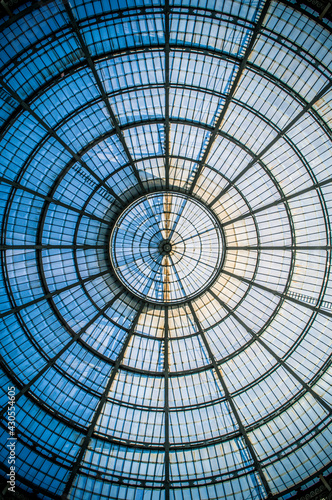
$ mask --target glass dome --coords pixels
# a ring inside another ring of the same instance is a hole
[[[331,473],[332,439],[331,343],[332,339],[331,222],[332,198],[332,28],[330,4],[266,0],[48,0],[27,2],[8,0],[1,21],[0,81],[1,173],[1,443],[1,477],[6,480],[9,468],[8,430],[10,390],[15,393],[15,487],[41,499],[208,500],[288,499]]]
[[[170,304],[186,302],[195,296],[203,293],[220,273],[224,248],[221,228],[217,218],[195,199],[175,192],[167,191],[143,196],[131,204],[115,223],[110,241],[110,251],[113,270],[123,284],[131,291],[147,302]]]

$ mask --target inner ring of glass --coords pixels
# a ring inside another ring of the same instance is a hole
[[[141,197],[127,207],[118,218],[111,233],[110,244],[110,252],[111,262],[115,273],[124,286],[137,296],[153,303],[178,303],[193,298],[205,290],[216,278],[223,264],[225,246],[223,233],[216,217],[207,207],[195,198],[180,193],[158,192]]]

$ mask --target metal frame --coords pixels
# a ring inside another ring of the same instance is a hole
[[[199,163],[199,166],[196,172],[189,190],[190,195],[193,191],[204,165],[208,157],[215,139],[234,95],[253,48],[257,38],[260,33],[264,20],[270,5],[270,0],[267,0],[264,5],[263,9],[257,22],[254,28],[248,45],[233,82],[230,90],[226,98],[220,114],[217,120],[213,131],[210,136],[209,140],[203,155]]]
[[[130,152],[121,131],[119,126],[115,115],[110,105],[108,98],[91,57],[87,46],[76,22],[75,18],[73,14],[68,0],[62,0],[63,3],[71,23],[72,28],[78,39],[88,65],[92,72],[97,85],[103,100],[106,106],[111,119],[111,123],[114,128],[119,139],[129,160],[129,162],[132,167],[135,176],[141,189],[145,192],[145,189],[137,171]]]
[[[221,224],[219,220],[212,211],[210,211],[205,203],[192,196],[174,190],[169,193],[172,195],[178,195],[178,197],[190,200],[197,205],[202,205],[202,206],[213,221],[218,232],[218,238],[221,244],[222,250],[218,265],[214,267],[214,270],[205,285],[198,291],[190,295],[190,298],[195,298],[203,295],[213,284],[218,279],[225,257],[225,239]],[[116,256],[111,253],[110,258],[112,268],[114,273],[122,284],[126,287],[129,293],[140,300],[145,300],[146,303],[162,306],[170,305],[179,305],[184,304],[188,301],[189,297],[188,295],[180,299],[177,299],[173,301],[164,301],[147,297],[144,299],[136,289],[128,283],[126,283],[126,277],[118,272]],[[110,237],[110,246],[112,246],[112,241],[116,238],[119,228],[121,227],[122,217],[128,214],[131,207],[137,203],[146,199],[151,195],[167,195],[167,190],[156,190],[145,195],[137,197],[132,201],[122,213],[118,216],[114,222]],[[170,257],[172,268],[176,269],[172,261],[172,257]],[[174,233],[175,229],[173,226],[172,230]],[[175,227],[179,223],[175,222]],[[169,236],[171,239],[172,231]],[[258,232],[256,224],[256,231]]]
[[[28,103],[41,89],[37,90],[35,95],[24,101],[0,78],[0,83],[12,97],[16,99],[22,109],[29,112],[47,131],[46,137],[50,136],[57,140],[69,153],[73,159],[53,185],[49,193],[45,195],[19,184],[20,178],[14,181],[2,177],[0,181],[12,186],[12,193],[19,189],[42,198],[44,202],[37,233],[37,242],[32,245],[0,245],[4,260],[6,250],[32,249],[38,254],[39,270],[44,289],[44,296],[19,306],[15,305],[9,310],[2,314],[0,318],[15,313],[19,318],[20,312],[26,307],[47,299],[59,319],[61,315],[56,312],[52,298],[57,295],[80,284],[85,289],[84,285],[93,279],[110,271],[105,271],[84,279],[80,275],[78,262],[74,251],[77,276],[77,282],[52,292],[48,290],[40,250],[61,248],[72,249],[107,248],[105,244],[98,246],[77,244],[77,233],[80,219],[84,216],[105,224],[104,220],[85,211],[87,203],[80,209],[54,199],[54,193],[62,178],[76,161],[83,166],[97,183],[96,191],[102,185],[117,201],[119,206],[125,207],[124,201],[81,159],[82,154],[74,152],[51,127],[34,112]],[[67,71],[68,73],[87,64],[92,72],[102,99],[107,108],[112,128],[110,135],[115,134],[119,138],[140,188],[144,192],[149,191],[149,186],[142,182],[136,166],[137,161],[132,158],[123,134],[124,129],[137,126],[141,123],[137,121],[121,127],[110,105],[109,97],[98,75],[95,65],[96,57],[92,57],[86,44],[68,1],[62,0],[70,21],[71,28],[77,37],[85,58],[84,62]],[[234,96],[237,86],[246,67],[253,67],[260,75],[265,73],[247,62],[256,40],[262,29],[264,19],[270,5],[268,0],[264,6],[258,21],[254,25],[250,42],[242,58],[232,58],[238,62],[238,71],[214,127],[204,126],[210,133],[208,143],[188,191],[191,194],[205,165],[215,139],[222,134],[219,129],[231,102],[234,102]],[[80,214],[76,225],[73,245],[42,245],[43,226],[48,208],[51,202]],[[170,14],[172,10],[166,0],[163,11],[165,26],[165,47],[150,47],[148,48],[165,51],[165,119],[156,121],[165,125],[165,154],[166,190],[170,189],[169,173],[170,169],[170,124],[179,122],[190,124],[190,120],[171,120],[170,115],[170,50],[178,50],[187,51],[192,49],[178,45],[173,47],[170,43]],[[111,364],[109,379],[85,436],[75,463],[72,468],[64,493],[68,494],[82,463],[85,451],[94,432],[96,424],[118,370],[123,368],[121,364],[137,322],[144,306],[144,301],[139,301],[139,309],[121,351],[114,364]],[[250,442],[247,432],[242,423],[232,397],[225,383],[219,363],[214,356],[193,307],[192,302],[188,302],[189,307],[194,318],[198,332],[192,335],[201,337],[212,363],[208,366],[214,368],[248,450],[257,472],[268,496],[272,496],[261,465]],[[169,306],[164,305],[165,324],[164,335],[164,369],[158,376],[164,377],[165,383],[165,443],[163,448],[165,452],[165,500],[169,500],[170,492],[170,475],[169,400],[169,379],[172,375],[169,366]],[[224,223],[223,227],[251,216],[254,221],[257,213],[282,203],[286,208],[290,225],[292,225],[292,218],[287,201],[313,190],[318,190],[325,219],[326,233],[330,234],[325,201],[320,188],[330,184],[332,180],[318,181],[312,177],[313,185],[286,196],[280,191],[280,199],[257,209],[251,209],[247,202],[248,212],[228,222]],[[253,159],[219,194],[210,205],[211,207],[247,172],[256,162],[263,166],[262,157],[307,111],[313,112],[313,106],[332,86],[332,80],[302,110],[288,125],[278,132],[277,137],[266,146],[258,156],[251,153]],[[259,342],[275,359],[278,365],[283,366],[302,386],[303,390],[311,394],[330,415],[332,411],[330,406],[280,358],[275,353],[265,342],[244,323],[235,311],[231,309],[216,296],[213,291],[208,290],[226,311],[231,315],[245,328],[255,341]],[[123,293],[119,292],[116,297],[95,315],[86,326],[77,333],[73,333],[64,321],[73,338],[53,358],[48,360],[43,369],[21,388],[18,398],[26,393],[30,398],[29,392],[32,386],[61,356],[75,341],[79,341],[82,334],[96,318],[105,313],[106,309]],[[332,314],[321,309],[320,303],[323,299],[323,287],[316,307],[288,295],[286,290],[282,293],[256,283],[254,277],[249,280],[225,271],[225,273],[248,284],[249,288],[256,287],[274,294],[281,298],[305,306],[315,314],[320,313],[330,318]],[[327,250],[327,263],[331,257],[331,244],[312,246],[299,246],[294,239],[291,246],[277,248],[292,250],[293,258],[295,250]],[[39,7],[40,3],[36,2],[5,23],[5,27],[19,17]],[[257,247],[233,247],[237,249],[245,249],[249,248],[258,252],[276,248],[262,245],[259,241]],[[213,17],[215,13],[206,9],[200,9],[200,13],[207,17]],[[216,57],[226,57],[215,51],[207,50],[202,52],[212,54]],[[18,108],[7,122],[8,126],[20,111]],[[125,367],[129,371],[140,373],[141,370]],[[292,265],[286,283],[290,284]],[[8,212],[12,204],[10,200],[6,208]],[[197,373],[197,369],[188,371],[188,373]],[[243,21],[233,18],[232,23]],[[52,79],[52,83],[58,80],[58,76]],[[50,80],[43,88],[52,84]],[[289,3],[285,0],[281,0],[284,5]],[[191,125],[200,126],[193,121]],[[131,51],[120,51],[125,54]],[[146,12],[144,7],[140,13]],[[194,442],[190,447],[197,446]],[[233,250],[230,245],[227,250]],[[35,147],[36,152],[40,144]],[[153,123],[149,120],[144,123]],[[94,142],[98,143],[99,137]],[[90,194],[91,198],[95,190]],[[133,442],[128,446],[134,446]],[[199,446],[205,446],[201,442]],[[29,164],[30,158],[25,165]]]
[[[121,350],[109,375],[108,381],[103,394],[101,397],[92,419],[92,420],[86,435],[83,441],[78,455],[76,461],[73,466],[67,483],[63,492],[64,498],[68,494],[73,483],[76,475],[81,465],[84,455],[95,429],[96,424],[105,403],[106,403],[108,394],[110,390],[120,366],[123,357],[125,353],[135,329],[144,305],[142,302],[133,321],[133,322],[121,349]]]
[[[255,469],[258,473],[267,495],[267,498],[271,498],[272,494],[268,483],[254,449],[251,443],[246,430],[241,420],[239,413],[226,385],[224,378],[217,364],[209,344],[201,327],[194,309],[191,302],[189,302],[189,306],[201,337],[203,339],[204,345],[208,354],[223,390],[226,399],[231,409],[236,421],[238,427],[242,435],[250,456],[254,464]]]

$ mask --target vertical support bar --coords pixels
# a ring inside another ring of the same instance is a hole
[[[164,399],[165,428],[165,500],[169,500],[170,496],[169,492],[170,482],[170,456],[169,458],[170,450],[169,425],[169,335],[168,316],[169,312],[168,310],[168,306],[165,306],[165,321],[164,344],[164,349],[165,353],[164,358],[164,385],[165,383],[164,392],[165,392]]]
[[[71,472],[63,493],[63,498],[66,498],[71,488],[88,446],[97,423],[98,419],[107,400],[108,395],[117,373],[130,341],[135,329],[144,305],[142,301],[129,331],[112,369],[110,373],[109,378],[104,391],[99,401],[86,435],[83,440],[80,450]]]
[[[170,62],[169,60],[170,50],[169,37],[170,39],[169,10],[169,0],[165,0],[165,163],[166,185],[166,190],[169,190],[170,185],[169,183],[170,161],[170,123],[169,119],[170,113],[169,92],[170,88]]]
[[[258,460],[256,453],[251,442],[243,424],[235,404],[230,394],[220,369],[213,354],[204,332],[197,317],[196,313],[191,302],[189,302],[189,307],[197,327],[215,371],[224,392],[226,400],[229,404],[243,438],[248,450],[256,470],[265,489],[268,498],[272,497],[272,493],[259,461]]]
[[[192,193],[202,170],[211,150],[213,144],[217,136],[223,120],[229,108],[231,102],[235,93],[248,61],[252,50],[255,44],[261,29],[270,4],[270,0],[266,0],[264,6],[257,22],[253,30],[252,35],[240,64],[236,75],[228,94],[227,94],[224,105],[221,110],[220,114],[208,141],[207,146],[202,157],[189,190],[189,194],[193,194]]]
[[[163,299],[165,303],[169,303],[170,299],[170,266],[173,265],[169,255],[164,255],[164,262],[163,271],[164,275],[163,292]],[[165,233],[166,239],[170,239],[170,234],[171,230],[170,223],[170,216],[172,199],[171,195],[166,193],[164,196],[164,205],[163,210],[164,208],[165,222]]]

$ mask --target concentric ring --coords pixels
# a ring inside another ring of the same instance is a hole
[[[133,293],[149,302],[170,304],[184,302],[202,293],[216,278],[221,269],[225,250],[223,233],[217,219],[209,209],[193,197],[173,192],[157,192],[140,198],[127,207],[117,220],[111,234],[110,243],[110,252],[113,268],[120,281]]]

